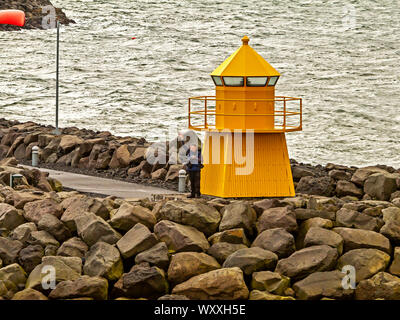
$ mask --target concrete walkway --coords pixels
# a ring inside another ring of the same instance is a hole
[[[98,177],[79,174],[69,172],[59,171],[38,167],[41,171],[48,172],[50,177],[54,178],[60,181],[64,187],[83,192],[100,194],[109,196],[110,195],[122,198],[150,198],[154,195],[169,194],[177,194],[177,192],[165,189],[126,182],[118,180],[109,179]],[[21,166],[32,169],[33,167],[25,165]]]

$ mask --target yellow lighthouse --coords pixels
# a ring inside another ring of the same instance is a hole
[[[286,197],[295,195],[294,187],[285,136],[286,132],[302,130],[302,99],[275,95],[275,87],[281,75],[248,44],[249,39],[246,35],[242,40],[242,46],[238,49],[210,74],[215,85],[216,95],[195,97],[189,98],[189,128],[195,130],[206,132],[203,149],[204,167],[201,174],[201,193],[221,197]]]

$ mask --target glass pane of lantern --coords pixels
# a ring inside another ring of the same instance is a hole
[[[216,86],[220,86],[224,85],[222,83],[221,77],[217,76],[212,76],[212,78]]]
[[[279,77],[277,76],[273,76],[275,77],[270,77],[268,84],[268,86],[275,86],[276,83]]]
[[[247,80],[246,85],[250,87],[262,87],[266,85],[268,77],[247,77]]]
[[[223,77],[224,82],[225,86],[232,86],[239,87],[244,86],[244,77]]]

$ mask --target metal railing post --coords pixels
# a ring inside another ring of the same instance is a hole
[[[207,121],[207,97],[205,97],[204,104],[204,116],[205,123],[204,125],[206,130],[208,128]]]
[[[286,131],[286,98],[284,98],[284,111],[283,118],[284,116],[283,123],[283,130]]]
[[[302,100],[300,97],[300,128],[302,128]]]
[[[191,98],[189,98],[188,101],[188,128],[191,128]]]

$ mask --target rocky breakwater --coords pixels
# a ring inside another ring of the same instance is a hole
[[[7,31],[25,29],[43,29],[43,19],[51,12],[45,8],[47,8],[50,6],[54,8],[54,12],[56,16],[56,20],[60,21],[60,23],[64,25],[68,25],[75,22],[67,17],[63,11],[59,8],[55,8],[49,0],[2,0],[0,3],[0,10],[6,10],[10,9],[17,10],[21,10],[25,12],[26,18],[26,23],[24,27],[20,27],[7,25],[0,25],[0,31]]]
[[[175,139],[171,141],[162,143],[151,143],[142,138],[113,136],[110,132],[98,132],[73,127],[61,129],[62,135],[53,135],[53,127],[40,125],[30,122],[23,123],[0,119],[0,159],[8,157],[14,157],[22,163],[29,164],[33,146],[39,146],[40,165],[49,168],[65,170],[126,180],[136,182],[145,182],[176,189],[179,170],[183,168],[179,161],[178,150],[182,143]]]
[[[102,132],[71,127],[62,129],[60,135],[53,135],[54,128],[50,126],[45,126],[30,122],[21,123],[16,121],[0,119],[0,159],[8,157],[14,157],[22,163],[29,164],[33,146],[39,146],[40,166],[50,168],[125,180],[134,182],[151,184],[176,190],[179,170],[183,168],[180,157],[183,143],[176,138],[169,141],[154,143],[148,142],[144,138],[126,137],[118,137],[106,131]],[[396,197],[400,184],[400,171],[388,166],[378,165],[361,168],[332,164],[314,166],[297,162],[292,160],[292,169],[294,182],[297,194],[307,194],[330,197],[336,197],[351,200],[380,200],[387,201]]]
[[[201,199],[186,200],[166,199],[155,201],[144,199],[132,201],[111,197],[100,199],[73,192],[62,191],[62,185],[35,170],[28,170],[15,166],[15,159],[7,158],[0,162],[0,217],[0,298],[20,300],[75,299],[228,299],[277,300],[354,299],[400,299],[400,194],[396,190],[388,200],[363,200],[352,196],[334,197],[299,195],[294,198],[241,201],[216,198],[211,200]],[[348,267],[354,268],[354,287],[342,285],[345,274],[341,272]],[[17,170],[23,176],[13,189],[7,186],[7,175]],[[49,275],[52,269],[54,286],[49,287]]]

